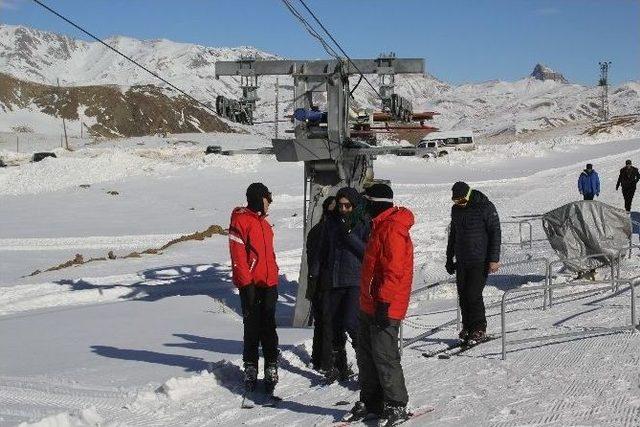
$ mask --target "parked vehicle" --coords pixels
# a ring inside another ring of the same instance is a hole
[[[52,152],[37,152],[35,153],[34,153],[32,158],[32,162],[38,162],[48,157],[57,158],[56,154]]]
[[[415,155],[423,158],[434,157],[441,157],[448,154],[452,151],[462,150],[463,151],[469,151],[475,149],[475,143],[472,131],[447,131],[443,132],[433,132],[424,137],[417,145]]]

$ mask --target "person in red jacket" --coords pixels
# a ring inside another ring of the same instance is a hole
[[[409,231],[414,223],[414,217],[411,211],[403,207],[393,206],[393,191],[387,184],[375,184],[364,191],[368,211],[372,219],[372,231],[364,253],[360,286],[360,311],[357,358],[359,371],[360,399],[346,416],[345,420],[360,420],[372,412],[380,417],[380,425],[392,425],[408,418],[406,407],[408,399],[398,346],[399,327],[407,312],[413,277],[413,246]]]
[[[268,391],[272,391],[278,381],[277,363],[278,349],[278,338],[276,330],[275,312],[278,295],[277,287],[278,281],[278,269],[273,244],[273,232],[271,224],[266,219],[268,209],[272,201],[272,195],[263,183],[252,183],[246,190],[247,206],[235,208],[232,213],[228,236],[231,258],[233,282],[240,294],[244,328],[244,341],[243,358],[245,374],[245,385],[251,392],[255,387],[257,380],[259,347],[261,343],[265,363],[264,379]]]

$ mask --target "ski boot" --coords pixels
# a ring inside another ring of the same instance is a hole
[[[388,427],[396,425],[401,423],[407,420],[410,416],[406,409],[406,406],[385,404],[385,406],[382,417],[378,421],[378,427]]]
[[[264,380],[266,392],[270,394],[274,391],[275,387],[278,382],[278,370],[276,362],[269,362],[265,364]]]
[[[255,390],[257,382],[257,372],[258,374],[257,364],[249,362],[244,362],[244,375],[245,389],[251,392]]]
[[[357,421],[362,420],[368,415],[368,411],[364,402],[357,401],[352,409],[347,413],[343,416],[342,421],[349,422],[353,422]]]
[[[476,330],[469,335],[468,340],[469,343],[476,344],[483,342],[487,340],[487,336],[485,331],[483,330]]]
[[[469,334],[469,330],[463,328],[459,333],[458,335],[459,339],[465,342],[467,342],[469,338],[470,332]]]

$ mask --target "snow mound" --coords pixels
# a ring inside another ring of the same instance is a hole
[[[65,412],[47,417],[35,423],[23,423],[19,424],[19,427],[82,427],[93,426],[114,427],[120,425],[119,423],[111,423],[105,424],[103,419],[96,411],[95,406],[72,413]]]

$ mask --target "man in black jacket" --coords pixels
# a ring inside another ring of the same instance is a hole
[[[306,241],[308,274],[306,294],[305,296],[311,303],[311,311],[314,327],[312,353],[312,364],[314,369],[319,371],[325,364],[322,359],[325,353],[323,348],[333,346],[331,341],[325,343],[325,335],[323,331],[323,324],[328,323],[323,317],[323,295],[329,290],[330,283],[324,276],[315,277],[311,274],[311,270],[318,254],[318,250],[326,223],[331,220],[335,210],[336,202],[334,196],[329,196],[322,202],[322,216],[319,222],[308,232]]]
[[[482,293],[485,286],[488,273],[498,272],[501,242],[501,233],[499,217],[494,205],[484,194],[476,190],[472,190],[465,182],[456,182],[452,188],[452,199],[454,203],[451,212],[451,224],[448,238],[446,270],[450,274],[456,273],[456,282],[462,316],[463,328],[459,335],[462,340],[479,342],[486,339],[486,324],[485,310]]]
[[[370,221],[366,214],[363,199],[356,189],[344,186],[336,195],[336,207],[338,214],[326,221],[316,261],[312,265],[311,274],[315,277],[327,277],[326,281],[330,283],[330,291],[324,293],[323,315],[324,321],[323,329],[325,334],[331,334],[330,340],[334,343],[332,350],[327,349],[322,360],[328,363],[323,367],[328,382],[347,379],[350,374],[345,347],[346,343],[346,332],[352,340],[353,348],[357,348],[358,317],[359,307],[359,291],[363,254],[370,232]]]
[[[616,192],[621,185],[624,199],[626,211],[631,211],[631,205],[636,189],[637,182],[640,180],[640,174],[637,168],[632,166],[631,160],[626,160],[625,165],[620,171],[616,186]]]

